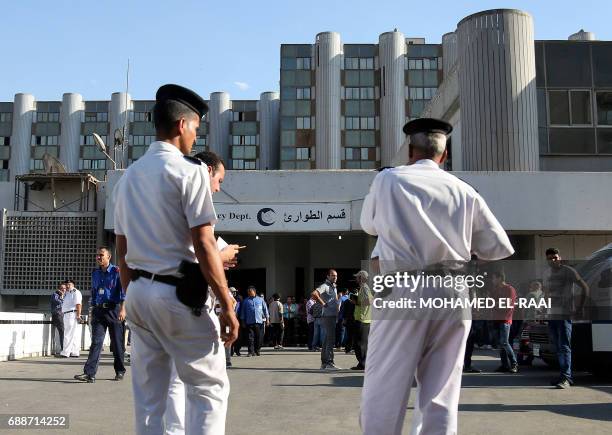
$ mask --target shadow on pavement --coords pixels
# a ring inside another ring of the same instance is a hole
[[[459,411],[466,412],[516,412],[545,411],[569,417],[603,421],[612,421],[612,403],[572,404],[529,405],[515,405],[493,404],[459,404]]]

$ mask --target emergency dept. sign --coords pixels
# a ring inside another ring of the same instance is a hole
[[[222,232],[297,232],[320,231],[350,231],[350,203],[309,203],[307,204],[276,204],[272,205],[258,204],[215,204],[218,220],[215,231]]]

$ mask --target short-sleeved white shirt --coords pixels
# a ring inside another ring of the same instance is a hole
[[[82,304],[82,293],[76,288],[71,291],[65,291],[64,298],[62,306],[62,311],[65,312],[76,310],[76,305]]]
[[[178,275],[179,264],[184,260],[197,262],[189,229],[208,223],[214,225],[217,220],[210,190],[209,177],[206,166],[185,158],[178,148],[168,143],[158,141],[152,143],[145,154],[127,169],[114,190],[115,204],[114,221],[116,234],[125,236],[127,240],[126,262],[130,268],[144,270],[154,274],[169,275]]]
[[[485,201],[471,186],[441,169],[434,161],[425,159],[408,166],[401,166],[383,171],[376,176],[364,201],[360,222],[362,227],[367,233],[378,236],[375,250],[380,259],[381,273],[393,272],[395,267],[412,270],[419,270],[446,261],[469,261],[472,253],[485,260],[500,260],[515,253],[503,228],[489,209]]]

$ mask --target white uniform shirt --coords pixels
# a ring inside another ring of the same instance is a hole
[[[504,230],[481,197],[471,186],[443,170],[433,160],[423,159],[410,166],[402,166],[382,171],[375,178],[363,204],[360,222],[363,229],[371,235],[378,235],[376,250],[380,258],[381,274],[402,270],[420,270],[444,261],[469,261],[472,252],[484,260],[497,260],[515,253]]]
[[[154,274],[169,275],[177,275],[180,262],[184,260],[197,262],[190,233],[190,228],[217,221],[210,190],[210,183],[206,165],[199,165],[186,159],[177,147],[167,143],[159,141],[152,143],[146,153],[126,170],[113,192],[116,199],[114,220],[116,234],[126,236],[127,240],[126,262],[130,268],[144,270]]]
[[[81,304],[82,306],[82,293],[77,289],[75,288],[71,291],[66,291],[64,296],[64,300],[62,306],[62,310],[64,313],[76,310],[76,305]]]

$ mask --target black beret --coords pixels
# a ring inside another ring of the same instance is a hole
[[[403,130],[406,135],[411,135],[419,133],[442,133],[446,135],[450,134],[453,130],[452,125],[442,120],[431,118],[419,118],[409,122],[404,125]]]
[[[191,90],[181,86],[173,84],[166,84],[159,88],[156,94],[156,102],[161,102],[169,100],[173,100],[181,103],[187,106],[196,112],[202,118],[208,111],[208,107],[203,98]]]

